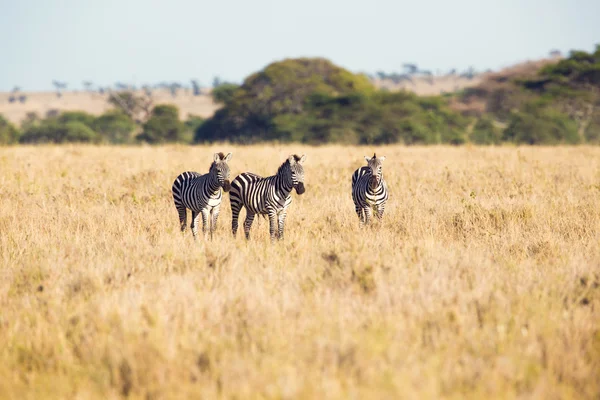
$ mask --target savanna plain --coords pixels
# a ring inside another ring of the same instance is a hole
[[[449,398],[600,398],[600,147],[377,147],[276,145],[238,146],[223,144],[206,146],[124,147],[72,146],[0,147],[0,397],[10,399],[73,398],[318,398],[322,399]],[[231,177],[245,171],[271,176],[290,153],[306,154],[304,195],[294,194],[287,221],[285,241],[270,244],[267,219],[255,219],[251,241],[232,237],[228,194],[224,196],[218,229],[212,240],[193,240],[190,230],[182,235],[170,192],[173,179],[184,170],[206,172],[215,151],[232,152]],[[384,172],[391,196],[383,220],[360,230],[350,194],[351,173],[375,152],[386,157]]]

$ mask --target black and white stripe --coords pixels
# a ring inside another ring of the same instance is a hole
[[[272,241],[277,238],[283,240],[285,219],[287,214],[287,209],[291,202],[291,192],[294,188],[299,196],[305,192],[303,164],[307,156],[291,155],[279,168],[276,175],[264,178],[252,173],[242,173],[233,180],[231,186],[230,199],[232,214],[232,231],[235,238],[238,227],[239,214],[242,207],[246,207],[246,218],[244,224],[245,237],[249,239],[250,229],[256,214],[268,216],[270,224],[270,236]]]
[[[367,162],[367,166],[363,166],[355,171],[352,177],[352,196],[355,206],[355,210],[359,218],[359,224],[362,226],[369,223],[371,219],[373,210],[380,220],[383,216],[388,198],[387,184],[383,178],[383,162],[386,157],[377,157],[375,153],[372,158],[365,156]]]
[[[197,238],[198,222],[198,217],[202,214],[203,232],[206,237],[210,217],[210,230],[211,238],[216,226],[222,199],[222,194],[221,187],[225,192],[229,191],[230,186],[229,179],[230,172],[228,164],[232,156],[231,152],[226,156],[222,153],[215,153],[213,162],[207,174],[202,175],[196,172],[185,172],[179,175],[175,180],[172,187],[174,202],[179,215],[181,231],[184,232],[186,228],[187,214],[187,209],[192,210],[192,218],[191,227],[194,238]]]

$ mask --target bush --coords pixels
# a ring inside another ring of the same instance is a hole
[[[233,98],[234,94],[239,87],[240,86],[235,84],[229,83],[222,83],[215,87],[214,87],[211,94],[214,102],[221,104],[228,104]]]
[[[104,141],[116,144],[123,144],[130,143],[132,138],[131,135],[136,127],[135,122],[126,114],[118,110],[112,110],[105,113],[94,120],[91,127],[101,136]]]
[[[588,143],[596,144],[600,144],[600,110],[597,110],[592,116],[588,124],[585,128],[584,134],[585,138]]]
[[[151,115],[147,122],[143,125],[143,132],[136,139],[154,144],[173,142],[185,142],[185,126],[179,119],[179,111],[177,107],[172,105],[157,105],[152,111]]]
[[[17,128],[1,115],[0,116],[0,145],[4,145],[17,143],[19,138],[19,132]]]
[[[77,111],[67,111],[58,115],[58,122],[65,124],[71,122],[79,122],[91,128],[96,118],[94,115],[89,114],[85,112]]]
[[[470,140],[474,143],[480,145],[488,145],[499,144],[501,140],[501,131],[495,127],[492,119],[488,116],[482,116],[476,123],[470,136]]]
[[[534,107],[528,107],[522,112],[512,113],[508,127],[503,131],[503,140],[521,144],[558,144],[562,143],[569,144],[574,144],[579,143],[580,139],[578,134],[576,122],[570,119],[565,115],[551,108],[538,109]]]
[[[20,143],[55,143],[59,144],[72,142],[89,143],[97,143],[102,139],[99,135],[83,122],[77,121],[60,122],[58,118],[51,118],[44,121],[38,125],[31,127],[24,132],[20,139]]]

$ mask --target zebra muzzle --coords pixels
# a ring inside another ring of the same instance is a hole
[[[303,183],[301,182],[296,186],[296,190],[297,194],[301,195],[302,194],[305,192],[305,188]]]
[[[369,185],[371,189],[376,189],[379,185],[379,179],[376,177],[374,176],[369,179]]]
[[[229,192],[231,188],[231,185],[229,180],[225,180],[222,185],[224,192]]]

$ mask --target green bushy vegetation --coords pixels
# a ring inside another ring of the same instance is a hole
[[[573,51],[568,58],[555,62],[533,62],[491,75],[479,85],[450,96],[420,96],[407,92],[392,92],[376,89],[365,75],[352,73],[322,58],[288,59],[273,63],[248,77],[242,84],[220,83],[214,87],[212,95],[215,102],[223,106],[209,119],[191,115],[187,121],[181,121],[177,107],[165,104],[152,107],[152,96],[143,97],[131,92],[110,93],[109,102],[117,108],[98,117],[82,112],[67,112],[42,119],[30,115],[23,123],[21,131],[0,118],[0,143],[76,142],[124,144],[137,142],[160,143],[199,143],[221,141],[248,143],[271,141],[316,144],[334,143],[355,144],[449,144],[458,145],[468,142],[483,145],[492,145],[506,142],[518,144],[555,144],[600,143],[600,44],[593,53]],[[458,101],[476,107],[452,107]]]
[[[223,103],[223,107],[197,129],[195,138],[196,142],[208,142],[216,140],[228,140],[241,143],[249,143],[268,140],[301,142],[315,144],[335,142],[351,144],[418,143],[445,143],[460,144],[465,141],[464,132],[468,122],[465,118],[449,109],[445,100],[439,97],[420,97],[406,92],[394,93],[376,90],[366,76],[353,74],[324,59],[302,59],[285,60],[271,64],[261,71],[248,77],[241,86],[220,86],[213,95],[216,101]]]
[[[17,128],[1,115],[0,116],[0,145],[12,144],[17,142],[19,137],[19,132]]]
[[[44,143],[60,144],[65,143],[94,143],[117,144],[130,144],[144,142],[153,144],[174,142],[191,143],[194,132],[205,120],[197,116],[191,116],[187,121],[183,122],[179,119],[179,111],[177,107],[170,105],[157,105],[152,111],[148,120],[140,126],[126,113],[119,109],[110,110],[100,116],[96,116],[83,112],[66,112],[41,118],[34,114],[29,115],[23,122],[20,130],[0,115],[0,145],[19,143],[25,144]]]
[[[153,110],[149,119],[143,126],[143,130],[141,134],[137,136],[138,140],[153,144],[167,143],[172,142],[189,142],[190,137],[186,139],[185,131],[186,132],[184,123],[179,120],[179,111],[177,107],[172,105],[157,105]]]

